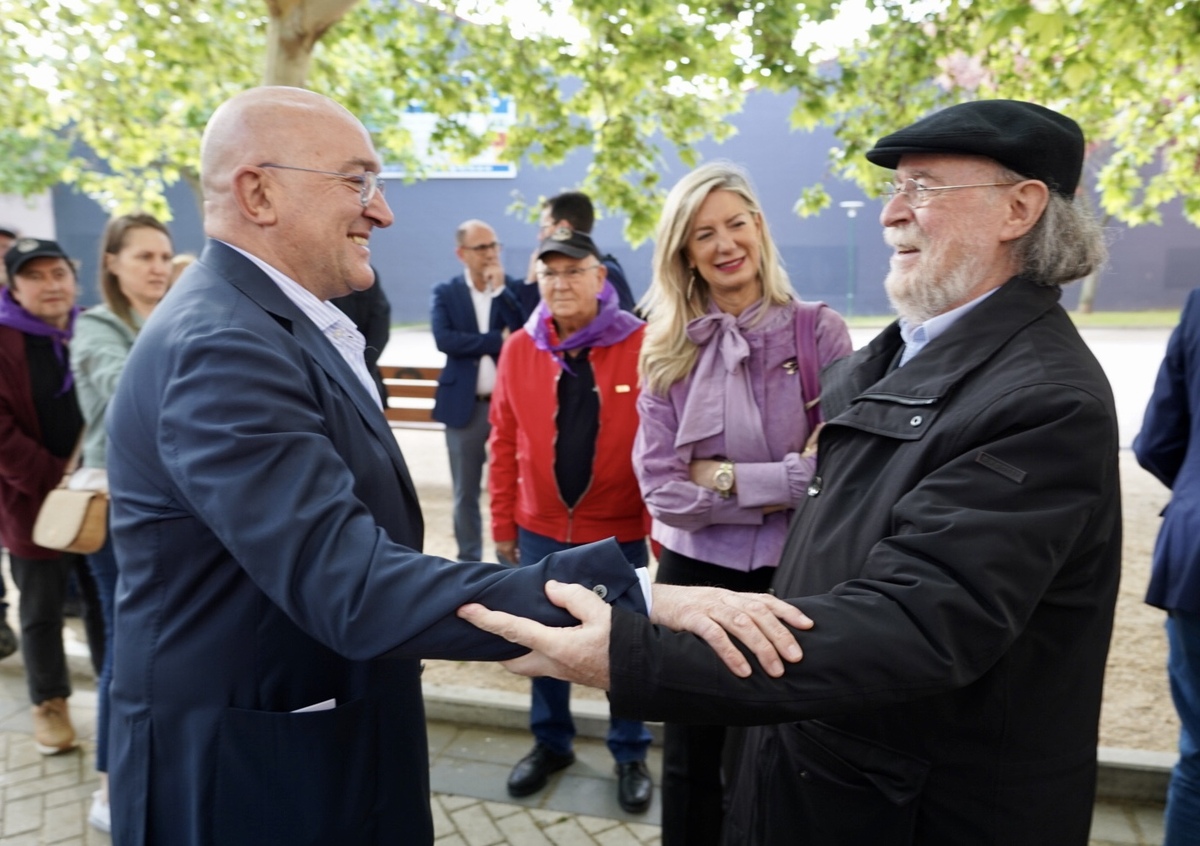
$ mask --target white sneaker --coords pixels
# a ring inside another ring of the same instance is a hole
[[[96,790],[92,795],[92,803],[88,815],[88,823],[101,832],[110,833],[111,827],[110,805],[102,799],[102,790]]]

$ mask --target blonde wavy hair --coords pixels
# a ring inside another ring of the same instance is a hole
[[[661,395],[692,370],[698,354],[698,346],[687,338],[686,327],[691,320],[707,313],[710,301],[710,289],[707,281],[688,265],[687,241],[700,206],[712,191],[723,190],[738,194],[761,225],[760,264],[759,271],[765,303],[783,305],[796,298],[747,174],[742,168],[728,161],[715,161],[700,166],[683,177],[668,193],[657,229],[651,285],[638,306],[648,321],[639,363],[644,388]]]

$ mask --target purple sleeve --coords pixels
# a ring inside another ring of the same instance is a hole
[[[671,396],[658,396],[644,389],[638,399],[640,423],[634,446],[634,467],[644,500],[652,516],[664,524],[687,531],[694,531],[713,524],[762,524],[763,518],[762,510],[740,507],[737,498],[724,499],[715,493],[690,481],[688,464],[691,456],[682,454],[674,445],[679,420]]]

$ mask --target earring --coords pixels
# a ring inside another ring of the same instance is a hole
[[[686,293],[685,302],[690,303],[692,299],[694,291],[694,288],[699,277],[697,269],[693,266],[691,269],[691,274],[689,277]]]

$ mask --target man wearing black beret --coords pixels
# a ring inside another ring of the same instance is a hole
[[[1120,521],[1116,416],[1107,379],[1058,302],[1061,285],[1096,271],[1106,256],[1101,231],[1075,193],[1083,161],[1084,139],[1074,120],[1034,104],[998,100],[959,104],[881,139],[866,156],[893,173],[885,188],[881,224],[894,251],[885,285],[899,318],[866,347],[825,369],[818,462],[805,505],[796,514],[773,589],[805,611],[816,625],[796,634],[805,655],[776,678],[761,670],[741,679],[724,670],[695,637],[665,632],[639,616],[613,611],[572,587],[549,587],[584,624],[576,630],[544,631],[534,624],[467,605],[459,614],[538,651],[512,663],[522,672],[547,673],[608,688],[613,713],[629,718],[747,725],[738,765],[730,775],[725,843],[820,846],[1084,846],[1088,840],[1094,796],[1101,689],[1119,575]]]

